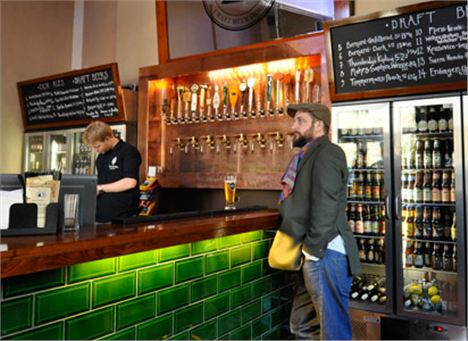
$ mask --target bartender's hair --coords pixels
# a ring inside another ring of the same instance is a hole
[[[108,124],[101,121],[95,121],[88,125],[85,130],[83,134],[83,142],[88,145],[90,145],[96,142],[104,142],[107,137],[111,138],[115,136],[112,129]]]

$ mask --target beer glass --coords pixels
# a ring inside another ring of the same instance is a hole
[[[63,228],[65,232],[77,232],[79,229],[79,194],[64,194],[64,224]]]
[[[225,206],[225,210],[234,210],[236,209],[235,205],[236,199],[236,176],[235,176],[230,175],[225,177],[224,184],[225,201],[226,205]]]

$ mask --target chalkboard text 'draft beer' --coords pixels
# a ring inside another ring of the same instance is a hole
[[[437,91],[458,90],[461,86],[466,89],[468,36],[467,29],[467,16],[468,8],[465,2],[432,2],[400,8],[396,11],[379,13],[373,15],[331,22],[326,24],[328,48],[332,62],[329,69],[331,82],[330,90],[333,100],[348,100],[353,93],[358,97],[365,98],[389,96],[382,91],[395,90],[391,95]]]
[[[122,100],[118,92],[119,80],[117,65],[114,63],[60,74],[27,81],[18,83],[18,88],[26,130],[53,126],[57,123],[61,126],[82,124],[95,119],[110,121],[122,120]]]

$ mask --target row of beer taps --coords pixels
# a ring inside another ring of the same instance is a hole
[[[310,67],[302,69],[297,69],[292,72],[278,69],[273,73],[264,74],[251,72],[250,74],[244,72],[222,79],[214,76],[210,84],[200,84],[194,83],[189,86],[175,84],[162,88],[162,103],[161,114],[163,123],[170,125],[236,120],[242,119],[271,117],[284,115],[285,111],[289,103],[309,102],[320,103],[320,86],[314,82],[314,70]]]
[[[250,151],[254,153],[256,146],[263,151],[267,149],[272,152],[275,148],[280,149],[284,148],[287,138],[293,134],[286,134],[286,138],[283,133],[277,131],[263,134],[259,132],[252,134],[246,134],[242,133],[233,135],[221,134],[223,135],[206,135],[204,136],[178,137],[172,141],[169,150],[169,154],[173,155],[175,149],[188,155],[189,149],[191,149],[196,152],[202,153],[206,150],[218,152],[223,148],[226,150],[231,150],[235,153],[239,150]],[[289,146],[293,150],[292,139],[289,139],[290,141]]]

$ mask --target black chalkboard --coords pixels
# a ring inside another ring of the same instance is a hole
[[[18,89],[26,127],[42,126],[55,123],[59,124],[88,121],[95,119],[114,120],[122,115],[121,99],[118,92],[119,80],[117,65],[114,63],[41,78],[18,83]]]
[[[413,12],[391,16],[387,12],[385,17],[371,20],[350,23],[353,19],[349,20],[342,25],[332,22],[326,25],[329,36],[327,37],[332,57],[331,94],[336,95],[377,90],[459,82],[467,82],[467,7],[466,2],[438,4],[443,7],[425,6],[412,6]]]

